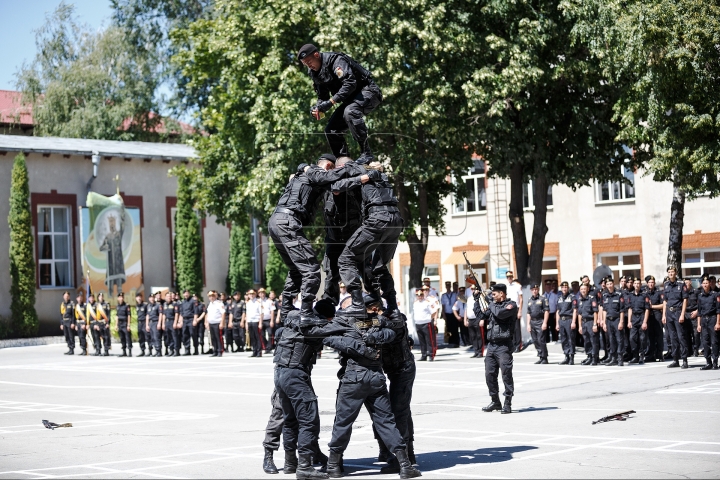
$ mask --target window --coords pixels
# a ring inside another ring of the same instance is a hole
[[[533,182],[532,180],[528,183],[523,184],[523,207],[526,209],[534,209],[534,191]],[[552,186],[549,186],[547,193],[547,206],[549,207],[553,206]]]
[[[554,256],[552,257],[543,257],[541,276],[543,285],[544,285],[545,280],[555,280],[557,281],[559,273],[558,266],[558,258]]]
[[[68,206],[39,206],[37,219],[38,237],[38,258],[39,280],[41,288],[66,287],[71,287],[71,272],[70,251],[71,247],[70,236],[70,212]]]
[[[479,281],[484,289],[488,287],[489,283],[488,282],[486,267],[486,264],[473,264],[472,267]],[[456,265],[459,271],[458,277],[459,281],[459,286],[464,286],[469,288],[469,286],[465,280],[470,274],[467,264]]]
[[[469,170],[468,175],[461,177],[466,187],[466,197],[456,197],[454,204],[454,214],[467,213],[473,213],[485,211],[487,207],[487,203],[485,183],[485,165],[483,160],[473,160],[473,167]]]
[[[632,252],[617,254],[619,253],[598,254],[597,265],[607,265],[613,272],[614,281],[618,283],[620,276],[631,276],[635,278],[640,278],[641,274],[641,260],[639,252]]]
[[[631,183],[618,182],[596,182],[596,203],[615,202],[629,200],[635,198],[634,185],[634,173],[632,169],[629,165],[620,166],[623,176]]]
[[[720,247],[715,249],[690,252],[683,252],[682,271],[682,276],[686,277],[706,275],[720,275]]]

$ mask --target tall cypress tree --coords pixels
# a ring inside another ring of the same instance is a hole
[[[266,282],[270,289],[272,289],[279,297],[283,290],[288,271],[288,269],[281,257],[273,242],[271,241],[267,244],[269,245],[267,261],[265,270],[266,276]]]
[[[38,320],[35,308],[35,280],[36,276],[31,227],[31,214],[29,200],[29,190],[28,173],[24,155],[20,152],[15,158],[12,172],[10,198],[10,210],[8,219],[10,231],[11,319],[11,331],[15,335],[24,337],[38,335]]]
[[[252,254],[250,240],[250,231],[248,227],[239,225],[234,223],[231,228],[230,241],[228,284],[229,295],[236,290],[244,292],[251,288],[252,284]]]
[[[178,177],[178,189],[176,219],[176,235],[175,239],[176,253],[177,286],[180,291],[187,289],[194,293],[201,294],[203,286],[202,263],[202,239],[199,219],[193,208],[194,201],[187,175],[181,173]]]

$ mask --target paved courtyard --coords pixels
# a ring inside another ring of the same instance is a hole
[[[691,359],[691,370],[667,369],[666,364],[618,367],[537,365],[533,347],[515,357],[516,394],[513,415],[485,414],[479,409],[488,403],[483,360],[472,359],[465,349],[441,349],[435,362],[419,362],[412,405],[415,427],[417,460],[425,478],[720,478],[720,371],[699,371],[703,359]],[[262,443],[272,388],[272,357],[249,358],[247,352],[223,357],[137,358],[63,356],[63,345],[0,349],[0,478],[274,478],[262,472]],[[347,476],[360,478],[398,478],[381,474],[369,419],[364,411],[357,421],[345,460]],[[337,362],[333,353],[326,352],[312,373],[321,411],[321,445],[325,451],[334,416]],[[631,409],[638,411],[627,421],[591,425],[592,421],[614,412]],[[41,425],[43,418],[58,423],[72,422],[73,427],[50,431]],[[558,345],[552,345],[550,361],[562,360]],[[274,455],[281,467],[282,453]]]

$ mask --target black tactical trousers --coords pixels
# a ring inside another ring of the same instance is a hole
[[[240,337],[239,332],[239,327],[234,327],[235,323],[232,324],[228,323],[228,328],[224,330],[224,346],[227,351],[232,351],[233,341],[234,337],[236,340]],[[238,321],[236,325],[240,325]],[[235,333],[237,329],[237,334]]]
[[[109,330],[104,322],[96,322],[91,322],[91,333],[95,347],[96,352],[101,352],[104,344],[104,351],[107,353],[110,347],[109,336]]]
[[[79,342],[81,349],[86,350],[87,348],[87,325],[85,321],[77,321],[76,326],[75,333],[78,337]],[[94,334],[93,337],[94,339]]]
[[[646,359],[651,359],[662,360],[664,352],[664,344],[663,327],[660,316],[655,315],[654,310],[649,314],[647,335],[648,343],[647,352],[645,356]]]
[[[209,323],[209,329],[211,342],[214,354],[220,354],[223,352],[222,331],[220,328],[220,324],[215,324]]]
[[[157,353],[161,353],[162,348],[161,341],[161,332],[158,328],[158,321],[154,321],[150,320],[149,323],[150,330],[149,335],[150,333],[150,340],[147,341],[152,343],[148,346],[152,345],[155,349]]]
[[[459,326],[458,321],[453,313],[444,313],[445,323],[445,331],[448,337],[448,344],[455,346],[460,346]]]
[[[360,147],[362,152],[369,152],[368,131],[363,117],[373,111],[382,101],[381,89],[372,83],[365,87],[352,98],[336,108],[329,120],[325,129],[325,133],[332,152],[336,157],[349,156],[348,147],[343,133],[349,129],[351,134]]]
[[[685,360],[688,356],[689,350],[685,328],[683,326],[679,321],[680,309],[678,308],[674,311],[672,311],[668,308],[666,312],[666,327],[669,333],[672,356],[675,361],[681,359]]]
[[[633,321],[630,330],[630,346],[633,359],[639,359],[644,361],[647,348],[647,336],[648,330],[643,330],[642,328],[643,320],[636,320],[638,321]]]
[[[265,438],[263,442],[263,447],[278,451],[280,444],[280,437],[283,427],[283,414],[282,405],[276,389],[274,389],[271,398],[272,410],[266,427]]]
[[[490,396],[494,397],[499,395],[498,373],[502,373],[503,382],[505,387],[504,396],[510,399],[514,394],[514,382],[512,373],[513,363],[513,347],[510,343],[506,344],[497,344],[490,342],[485,353],[485,371],[486,383],[488,387]]]
[[[180,327],[176,328],[173,329],[174,343],[175,351],[179,353],[180,352],[180,348],[183,342],[183,330],[181,325]]]
[[[516,321],[514,334],[513,341],[513,345],[515,350],[522,346],[523,342],[522,340],[523,336],[522,332],[521,319],[517,317]]]
[[[701,335],[703,354],[707,363],[717,362],[720,350],[720,331],[715,331],[716,321],[716,315],[703,317],[701,319],[701,326],[702,330]]]
[[[246,328],[239,326],[241,322],[236,322],[232,328],[231,337],[232,338],[231,343],[234,341],[235,345],[238,350],[245,348],[246,344]]]
[[[193,335],[192,339],[194,348],[197,349],[199,345],[204,349],[205,325],[203,319],[194,326],[193,331]]]
[[[361,226],[348,241],[338,261],[341,279],[349,292],[362,288],[362,281],[358,269],[358,265],[363,265],[367,269],[364,276],[367,284],[371,277],[373,285],[365,285],[367,291],[382,291],[383,297],[395,300],[395,288],[394,281],[387,267],[394,256],[403,226],[403,222],[398,212],[393,213],[384,211],[379,211],[368,215]]]
[[[326,238],[326,244],[325,253],[323,261],[323,269],[325,273],[324,297],[333,299],[337,305],[339,301],[340,289],[339,291],[340,273],[338,261],[341,254],[345,247],[346,242],[337,241]]]
[[[483,335],[483,329],[477,324],[473,325],[473,323],[469,322],[469,328],[468,326],[470,341],[472,345],[474,352],[479,355],[483,354],[483,346],[484,342]]]
[[[248,322],[247,327],[250,339],[250,344],[252,348],[254,356],[260,356],[262,352],[263,346],[262,337],[259,328],[259,322]]]
[[[412,396],[412,391],[416,373],[416,368],[414,360],[406,362],[395,372],[386,374],[389,381],[389,395],[391,410],[394,416],[397,429],[406,444],[414,440],[414,431],[410,407]],[[375,437],[381,445],[385,445],[380,437],[374,424],[373,429]]]
[[[270,327],[271,319],[263,319],[261,324],[262,330],[262,339],[265,350],[269,350],[272,349],[274,337],[273,339],[273,328]]]
[[[67,345],[69,349],[75,349],[74,331],[72,328],[74,321],[72,320],[62,320],[63,332]]]
[[[593,332],[594,321],[591,319],[589,320],[583,320],[583,325],[582,323],[583,330],[584,348],[587,355],[592,356],[595,360],[599,360],[600,342],[600,336],[599,332]]]
[[[575,355],[574,331],[572,328],[572,319],[566,319],[560,318],[560,324],[559,337],[561,341],[564,355]]]
[[[288,269],[288,273],[284,287],[283,294],[294,298],[299,292],[303,302],[313,302],[320,287],[321,279],[320,267],[311,244],[305,236],[302,224],[294,215],[283,213],[274,213],[269,220],[268,229],[271,237],[277,249]],[[283,319],[290,310],[283,303],[282,313]]]
[[[184,347],[186,352],[190,353],[191,341],[193,334],[194,328],[192,324],[194,318],[190,317],[188,318],[183,318],[181,331],[182,333],[182,343]]]
[[[164,333],[165,347],[167,351],[171,354],[175,352],[176,347],[174,331],[173,326],[175,320],[165,320],[164,329]]]
[[[142,352],[145,352],[146,347],[146,343],[149,349],[153,348],[151,333],[146,331],[146,321],[142,320],[137,322],[137,333],[139,346]]]
[[[317,443],[320,430],[320,423],[317,399],[311,381],[310,374],[299,368],[288,368],[277,365],[274,375],[275,387],[279,397],[283,413],[283,444],[286,451],[297,450],[299,455],[312,456],[315,451],[313,445]]]
[[[624,342],[625,339],[623,330],[619,330],[619,326],[620,318],[611,319],[606,319],[607,331],[607,335],[609,339],[610,347],[610,354],[618,357],[618,360],[622,359],[625,351]]]
[[[349,443],[353,425],[363,405],[367,408],[378,435],[390,452],[395,452],[401,449],[405,449],[406,445],[396,425],[386,384],[386,378],[381,369],[373,370],[361,367],[346,368],[337,392],[335,421],[329,446],[330,451],[341,454],[345,451]]]
[[[541,359],[547,359],[548,353],[544,335],[542,327],[544,320],[542,319],[531,319],[531,334],[532,340],[534,344]]]
[[[121,346],[123,350],[128,349],[132,350],[132,340],[131,331],[129,330],[127,321],[123,322],[124,321],[118,321],[118,333],[121,342]]]

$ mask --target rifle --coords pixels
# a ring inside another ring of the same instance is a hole
[[[473,268],[469,260],[468,259],[465,251],[462,252],[468,268],[470,273],[466,280],[470,283],[476,286],[476,292],[479,292],[479,294],[473,294],[480,307],[482,311],[486,311],[489,305],[483,291],[480,283],[477,278]]]
[[[593,421],[592,424],[603,423],[610,421],[616,420],[621,421],[625,421],[632,414],[637,412],[633,410],[628,411],[620,412],[610,415],[603,417],[597,421]]]

